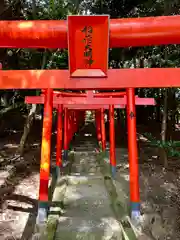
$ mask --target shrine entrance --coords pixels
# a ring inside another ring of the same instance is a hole
[[[28,47],[33,48],[37,47],[46,48],[68,48],[69,64],[69,70],[32,70],[0,71],[0,89],[42,89],[41,96],[26,97],[26,103],[44,104],[44,109],[41,153],[39,199],[39,206],[38,210],[37,223],[43,222],[47,220],[49,205],[48,187],[50,174],[52,113],[53,108],[56,108],[58,113],[56,165],[56,174],[58,178],[61,177],[61,168],[63,168],[63,162],[68,161],[68,155],[69,145],[74,135],[84,123],[85,110],[89,109],[95,111],[95,121],[98,141],[102,153],[106,151],[106,140],[104,122],[104,110],[109,108],[110,136],[110,160],[111,174],[110,178],[115,179],[116,175],[115,139],[114,122],[114,109],[119,108],[126,108],[128,131],[128,149],[130,172],[130,213],[131,219],[138,221],[140,214],[140,203],[139,182],[138,159],[136,132],[136,116],[135,105],[155,105],[154,99],[145,99],[135,96],[135,88],[144,87],[175,87],[179,85],[179,79],[180,69],[108,69],[108,64],[109,48],[117,47],[138,46],[157,44],[180,43],[180,34],[177,27],[177,16],[168,17],[165,19],[161,17],[154,21],[154,18],[124,20],[118,19],[110,21],[109,16],[103,15],[101,16],[68,16],[67,22],[63,21],[32,21],[3,23],[0,35],[1,40],[0,47]],[[73,90],[83,90],[85,93],[73,93]],[[55,91],[55,89],[69,90],[69,92],[61,91]],[[109,89],[109,93],[98,92]],[[168,21],[172,27],[166,28]],[[3,26],[7,26],[6,30]],[[165,39],[163,33],[166,35]],[[120,26],[124,23],[123,27]]]

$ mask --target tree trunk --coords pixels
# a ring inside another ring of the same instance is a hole
[[[167,88],[166,88],[164,92],[164,109],[162,118],[161,131],[161,140],[163,144],[164,144],[167,139],[167,128],[168,112],[168,94],[169,92]],[[164,147],[161,147],[161,152],[162,152],[160,156],[163,157],[164,163],[164,167],[167,168],[168,166],[168,158],[166,150]],[[166,63],[167,63],[168,57],[168,50],[166,46],[164,48],[164,58]],[[164,12],[168,11],[168,6],[166,2],[164,4]],[[161,63],[160,66],[161,68]]]
[[[124,117],[123,113],[123,109],[118,109],[116,110],[117,114],[117,125],[119,130],[120,128],[120,131],[123,135],[122,130],[126,129],[126,119]],[[121,68],[124,68],[125,57],[125,53],[124,49],[122,49],[120,57],[120,64]],[[117,67],[118,69],[118,66]]]
[[[169,89],[168,100],[168,124],[167,128],[168,140],[172,140],[175,132],[176,117],[177,107],[176,99],[175,94],[175,90],[173,89]]]
[[[37,18],[37,11],[36,4],[36,0],[32,0],[32,9],[33,19],[36,20]]]
[[[155,105],[156,111],[156,122],[159,124],[161,121],[161,99],[159,96],[156,100],[156,107]],[[157,94],[160,95],[160,93]]]
[[[166,137],[167,121],[167,105],[168,93],[168,89],[165,89],[164,102],[164,109],[162,119],[161,135],[161,139],[164,143],[166,141]]]
[[[6,8],[5,0],[1,0],[0,3],[0,19],[2,19],[2,17],[1,17],[4,12]]]
[[[144,106],[136,106],[136,110],[137,122],[139,124],[146,124],[148,116],[145,112],[146,108],[145,110]],[[144,68],[144,51],[142,48],[141,53],[141,54],[139,58],[139,68]],[[138,96],[140,97],[144,97],[144,88],[140,88],[139,90],[138,88]]]
[[[33,122],[36,111],[37,106],[36,104],[32,104],[32,107],[30,111],[28,116],[27,117],[26,122],[24,127],[24,131],[20,141],[19,148],[19,153],[22,157],[24,153],[24,147],[28,136]]]
[[[161,139],[162,143],[165,143],[166,139],[167,129],[167,117],[168,111],[167,107],[168,101],[168,89],[165,89],[164,100],[164,109],[162,118],[161,131]],[[160,156],[164,161],[164,167],[168,167],[168,159],[167,154],[164,148],[161,148],[160,151]]]
[[[19,150],[19,154],[22,156],[23,156],[25,144],[26,144],[27,138],[29,134],[31,127],[32,126],[35,115],[36,114],[37,106],[36,104],[32,104],[32,106],[28,116],[27,115],[27,119],[24,127],[24,131],[20,141],[19,149],[17,150]],[[47,52],[45,51],[43,55],[42,63],[41,65],[41,69],[44,69],[46,65],[47,56]],[[37,91],[37,95],[39,95],[39,91]]]

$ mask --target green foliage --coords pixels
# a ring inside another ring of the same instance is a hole
[[[154,136],[153,137],[151,133],[144,133],[144,136],[150,141],[150,145],[156,147],[163,148],[166,152],[169,157],[180,157],[180,150],[177,149],[180,148],[180,141],[173,141],[171,140],[169,141],[165,141],[157,140]]]

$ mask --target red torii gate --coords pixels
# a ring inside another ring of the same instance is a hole
[[[114,135],[115,137],[114,130],[114,108],[124,108],[127,104],[126,92],[117,92],[95,93],[89,91],[86,93],[75,93],[65,92],[53,91],[53,107],[57,108],[58,114],[58,123],[61,122],[61,124],[63,119],[59,120],[60,116],[62,119],[62,105],[66,110],[66,108],[71,109],[88,110],[86,109],[92,110],[96,110],[96,119],[97,135],[99,143],[102,139],[102,150],[105,151],[106,147],[104,120],[104,109],[109,109],[110,129],[110,160],[112,172],[112,176],[114,177],[116,172],[115,150]],[[41,94],[41,96],[25,96],[25,102],[29,104],[44,104],[44,94]],[[140,98],[135,95],[135,105],[155,105],[155,100],[152,98]],[[58,156],[60,156],[59,152],[62,152],[62,143],[58,141],[57,137],[57,149],[56,147],[57,155],[56,153],[57,159],[57,175],[59,172],[59,168],[62,163],[62,159]],[[64,132],[64,160],[67,160],[68,142],[66,136],[68,136],[68,131],[65,127]],[[58,124],[57,136],[61,136],[62,126]],[[64,127],[66,124],[64,121]],[[100,112],[97,111],[99,108]],[[75,133],[72,133],[71,136]],[[65,110],[65,114],[67,113]],[[65,120],[66,122],[66,115]]]
[[[25,48],[68,48],[70,60],[70,74],[68,70],[26,70],[0,71],[0,89],[45,89],[44,108],[43,131],[41,158],[42,165],[40,172],[41,179],[40,190],[45,193],[39,196],[40,203],[39,207],[38,214],[45,213],[48,199],[47,195],[47,191],[49,172],[49,164],[50,152],[53,98],[53,89],[62,89],[97,90],[126,88],[128,125],[128,140],[130,171],[130,187],[131,213],[133,217],[140,214],[139,209],[140,205],[138,175],[137,149],[136,136],[136,125],[135,102],[134,88],[151,87],[178,87],[180,84],[179,78],[180,74],[180,68],[144,69],[114,69],[108,70],[108,48],[118,47],[141,46],[165,44],[176,44],[180,43],[180,16],[125,19],[115,19],[109,20],[108,16],[69,16],[68,25],[66,21],[4,21],[0,22],[1,29],[0,34],[1,41],[0,47]]]

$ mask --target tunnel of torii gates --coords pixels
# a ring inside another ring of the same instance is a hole
[[[44,104],[43,128],[41,152],[40,179],[39,202],[38,215],[37,219],[46,219],[48,206],[48,185],[50,170],[50,153],[52,118],[52,111],[53,107],[58,108],[58,130],[59,134],[57,146],[62,145],[62,111],[64,111],[64,122],[63,130],[69,133],[64,135],[64,141],[65,155],[69,143],[73,135],[78,128],[78,124],[83,124],[84,120],[84,109],[92,109],[96,111],[96,119],[97,133],[101,127],[101,138],[103,150],[105,147],[105,134],[103,112],[104,108],[109,108],[110,116],[111,140],[111,164],[115,167],[114,145],[114,125],[113,118],[114,108],[122,108],[126,106],[127,110],[128,132],[128,147],[130,171],[130,192],[131,214],[132,218],[140,215],[140,204],[138,172],[138,163],[136,133],[136,120],[135,105],[154,105],[153,99],[141,99],[135,96],[135,88],[168,87],[180,87],[180,68],[112,69],[108,69],[108,56],[109,48],[116,48],[173,44],[180,44],[180,16],[170,16],[124,19],[110,19],[108,15],[101,15],[99,16],[68,16],[67,21],[63,20],[13,21],[0,21],[0,48],[47,48],[54,49],[68,48],[69,66],[69,70],[0,70],[0,89],[39,89],[43,90],[41,96],[32,98],[27,97],[25,102],[34,103],[40,103]],[[58,95],[55,89],[81,90],[87,91],[87,95],[80,95],[62,93]],[[92,91],[105,90],[119,90],[119,94],[121,89],[125,89],[125,93],[115,97],[116,93],[106,94],[101,93],[98,98],[98,93],[93,95]],[[61,161],[60,151],[57,163],[60,167]]]

